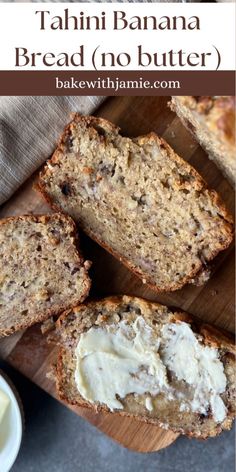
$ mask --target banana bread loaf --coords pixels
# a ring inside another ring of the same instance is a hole
[[[57,391],[60,398],[70,404],[92,408],[101,411],[114,411],[126,416],[138,417],[140,420],[195,437],[204,438],[217,435],[224,429],[230,429],[235,413],[235,350],[231,339],[214,328],[198,323],[185,313],[176,310],[172,311],[164,306],[133,297],[111,297],[103,300],[82,305],[64,313],[57,322],[56,334],[60,345],[56,370]]]
[[[52,214],[47,216],[24,216],[8,218],[0,220],[0,336],[7,335],[57,314],[85,299],[90,287],[90,280],[87,272],[88,262],[84,262],[76,247],[76,227],[71,218],[61,214]]]
[[[119,133],[119,129],[104,119],[76,115],[65,131],[60,143],[52,158],[48,162],[39,179],[38,187],[53,208],[62,210],[72,216],[89,235],[116,256],[155,290],[160,291],[180,289],[186,283],[193,282],[205,269],[208,262],[229,245],[232,239],[232,219],[216,193],[207,189],[206,184],[195,170],[178,156],[163,139],[158,138],[154,133],[133,139],[122,137]]]
[[[192,133],[209,155],[210,159],[214,160],[216,164],[233,185],[235,185],[236,179],[236,153],[235,130],[235,96],[220,96],[216,97],[212,96],[174,96],[170,104],[171,109],[176,112],[183,123]]]

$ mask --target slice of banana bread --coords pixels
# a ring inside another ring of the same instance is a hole
[[[190,131],[204,148],[209,155],[210,159],[214,160],[217,165],[233,185],[235,185],[236,179],[236,152],[235,129],[235,96],[220,96],[216,97],[212,96],[175,96],[170,103],[171,109],[176,112],[183,123]]]
[[[8,218],[0,220],[0,336],[4,336],[60,313],[71,306],[84,300],[89,292],[90,280],[87,272],[88,262],[84,262],[76,247],[77,238],[75,225],[71,218],[61,214],[53,214],[46,216],[35,216],[31,215]]]
[[[207,189],[206,184],[195,170],[178,156],[174,152],[165,141],[157,137],[154,133],[133,139],[122,137],[117,127],[103,119],[76,115],[67,128],[56,151],[40,175],[38,187],[51,205],[71,215],[89,235],[117,257],[154,289],[158,291],[175,290],[194,280],[205,268],[208,262],[229,245],[232,239],[232,219],[216,193]]]
[[[126,416],[138,417],[140,420],[195,437],[205,438],[219,434],[222,430],[230,428],[235,414],[235,350],[231,338],[212,327],[201,324],[185,313],[171,310],[164,306],[137,298],[124,296],[122,297],[111,297],[100,301],[88,303],[67,311],[57,321],[56,333],[60,345],[56,369],[56,380],[58,395],[64,401],[70,404],[93,408],[100,411],[114,411]]]

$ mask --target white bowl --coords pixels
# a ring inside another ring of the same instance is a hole
[[[20,447],[22,439],[23,427],[23,412],[18,395],[11,383],[2,371],[0,371],[0,388],[10,399],[10,404],[7,411],[3,421],[6,431],[6,435],[4,435],[4,440],[0,448],[0,468],[1,472],[9,472],[15,461],[17,457]]]

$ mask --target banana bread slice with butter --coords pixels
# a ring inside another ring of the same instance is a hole
[[[229,245],[232,239],[232,219],[216,193],[207,189],[206,184],[195,170],[171,150],[167,143],[152,133],[146,136],[133,139],[122,137],[119,133],[119,129],[104,119],[76,115],[65,131],[61,141],[51,160],[47,164],[39,179],[38,188],[54,208],[62,210],[72,216],[89,235],[112,253],[153,288],[158,291],[175,290],[181,288],[184,284],[195,281],[205,269],[208,262]]]
[[[89,262],[84,262],[77,249],[76,227],[71,218],[61,214],[52,214],[45,216],[35,216],[31,215],[7,218],[0,221],[0,336],[7,335],[58,314],[70,307],[84,300],[89,292],[90,282],[87,269]]]
[[[60,346],[56,370],[56,381],[59,398],[70,404],[93,408],[97,410],[117,412],[122,415],[136,417],[143,421],[195,437],[204,438],[217,435],[224,429],[230,429],[235,413],[235,356],[234,345],[229,337],[206,325],[198,324],[185,313],[171,310],[164,306],[137,298],[125,296],[121,297],[111,297],[103,300],[82,305],[66,312],[58,319],[56,332]]]
[[[212,159],[234,187],[236,182],[236,164],[235,109],[235,96],[176,96],[171,99],[170,105],[171,109],[176,112],[182,122],[190,131],[207,152],[210,159]]]

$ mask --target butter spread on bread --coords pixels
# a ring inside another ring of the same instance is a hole
[[[230,335],[205,324],[185,313],[162,305],[135,297],[122,296],[86,303],[64,313],[57,322],[55,335],[60,346],[56,370],[56,383],[59,397],[67,403],[102,411],[114,411],[119,415],[137,417],[141,420],[191,436],[205,438],[219,434],[222,430],[230,428],[235,414],[235,347]]]
[[[122,320],[118,325],[111,325],[101,328],[92,327],[85,333],[81,334],[76,351],[77,362],[75,374],[76,385],[83,397],[89,401],[104,403],[112,410],[117,409],[123,409],[123,405],[116,397],[122,398],[131,393],[156,395],[163,391],[170,400],[180,396],[181,400],[180,410],[190,410],[203,414],[207,414],[208,409],[211,408],[215,422],[222,422],[226,415],[226,408],[220,394],[225,392],[226,386],[226,378],[223,365],[219,358],[218,350],[216,348],[202,345],[191,329],[190,325],[184,322],[170,323],[164,326],[159,337],[155,337],[153,330],[140,315],[131,325]],[[182,392],[170,385],[167,374],[168,370],[175,376],[178,381],[185,381],[186,391]]]

